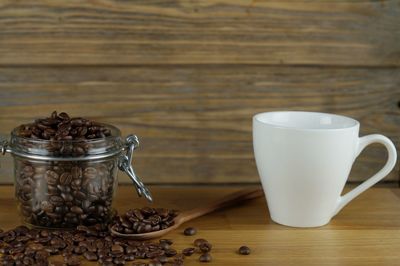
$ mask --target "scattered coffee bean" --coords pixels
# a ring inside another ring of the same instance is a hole
[[[190,256],[193,255],[196,249],[194,248],[189,247],[189,248],[184,249],[182,252],[182,254],[186,256]]]
[[[165,253],[164,254],[168,257],[172,257],[177,255],[177,251],[176,250],[171,248],[172,249],[165,250]]]
[[[251,252],[250,248],[246,246],[241,246],[238,251],[239,254],[244,255],[249,255]]]
[[[197,230],[196,229],[192,227],[189,227],[184,230],[184,235],[188,236],[192,236],[196,234],[197,232]]]
[[[202,244],[208,242],[207,240],[203,239],[199,238],[201,239],[197,239],[194,241],[194,245],[197,247],[198,247]]]
[[[174,242],[170,239],[160,239],[159,242],[160,244],[164,242],[170,245],[174,244],[172,243]]]
[[[161,242],[160,245],[160,246],[163,250],[167,250],[171,247],[170,246],[169,244],[165,242]]]
[[[199,246],[200,251],[204,253],[210,252],[212,248],[212,245],[208,242],[203,242],[205,243],[201,243]]]
[[[210,254],[209,253],[205,253],[203,254],[199,257],[199,261],[203,263],[206,263],[211,262],[212,258]]]

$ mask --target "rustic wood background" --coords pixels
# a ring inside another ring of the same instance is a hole
[[[271,110],[307,110],[340,113],[361,120],[361,134],[381,133],[386,135],[400,145],[400,1],[242,1],[238,0],[200,1],[105,1],[28,1],[0,0],[0,134],[6,138],[13,127],[56,110],[69,112],[74,115],[86,116],[119,126],[125,134],[134,133],[140,136],[142,145],[136,156],[134,165],[138,174],[148,183],[246,183],[259,182],[252,151],[251,120],[254,113]],[[364,180],[378,170],[387,158],[383,147],[373,146],[361,155],[353,169],[350,180],[356,181]],[[12,182],[11,158],[7,156],[1,159],[0,182]],[[398,166],[385,181],[398,182]]]

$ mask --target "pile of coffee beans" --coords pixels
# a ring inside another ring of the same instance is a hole
[[[161,239],[156,242],[148,241],[137,241],[126,238],[113,236],[108,228],[121,223],[121,218],[117,214],[108,226],[104,224],[96,224],[92,226],[79,225],[72,230],[64,230],[30,229],[24,226],[19,226],[14,229],[7,231],[0,230],[0,265],[36,265],[40,266],[51,265],[60,265],[75,266],[80,264],[85,261],[96,261],[101,265],[125,265],[128,261],[133,263],[129,265],[144,266],[160,266],[164,265],[177,266],[183,266],[186,257],[190,257],[197,253],[199,262],[204,263],[208,263],[212,261],[211,251],[212,247],[211,243],[205,239],[199,237],[193,241],[193,246],[185,248],[180,252],[173,248],[173,240],[169,239]],[[244,255],[250,254],[250,249],[246,246],[241,246],[238,253]],[[166,209],[162,209],[168,213],[177,213]],[[123,215],[125,217],[133,211],[132,209]],[[147,209],[147,207],[138,210]],[[59,262],[61,258],[63,262]]]
[[[32,123],[22,125],[18,127],[17,135],[22,137],[35,139],[50,140],[82,140],[89,139],[104,138],[111,135],[111,131],[102,124],[80,117],[71,118],[67,113],[63,112],[58,114],[55,110],[49,117],[37,119]]]
[[[71,118],[67,113],[63,112],[59,114],[55,111],[48,117],[35,120],[33,123],[21,125],[14,130],[18,136],[30,139],[39,140],[44,140],[48,141],[42,144],[50,155],[59,156],[71,156],[73,157],[82,156],[90,152],[91,146],[88,142],[88,140],[100,139],[108,137],[112,135],[112,132],[110,128],[103,124],[80,117]],[[26,145],[31,145],[28,141]]]
[[[111,217],[112,211],[111,207],[113,198],[114,188],[117,184],[117,165],[114,159],[98,162],[33,162],[26,160],[16,159],[16,195],[21,213],[22,213],[25,222],[38,226],[58,228],[74,227],[79,224],[90,225],[106,222]]]
[[[185,229],[183,233],[184,233],[184,235],[188,236],[192,236],[196,234],[197,233],[197,229],[193,227],[189,227]]]
[[[185,257],[172,248],[173,241],[168,239],[162,239],[157,242],[139,241],[130,240],[126,238],[119,238],[111,235],[106,227],[98,224],[90,227],[79,226],[73,231],[48,230],[30,229],[24,226],[19,226],[12,230],[0,233],[0,253],[2,256],[0,259],[1,265],[59,265],[55,262],[51,262],[53,256],[62,255],[65,265],[71,266],[80,265],[83,260],[92,261],[96,261],[101,265],[124,265],[131,260],[136,262],[132,265],[159,266],[166,263],[170,265],[183,266]]]
[[[174,225],[174,218],[178,215],[178,211],[174,210],[170,210],[162,208],[157,208],[145,207],[140,209],[134,209],[128,210],[125,214],[120,216],[113,228],[117,232],[125,234],[136,234],[147,233],[162,230]]]

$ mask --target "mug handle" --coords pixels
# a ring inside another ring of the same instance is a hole
[[[369,145],[373,143],[379,143],[385,146],[388,152],[388,158],[386,163],[383,168],[374,175],[343,196],[339,197],[334,215],[335,215],[346,205],[352,200],[366,190],[378,182],[391,172],[390,171],[394,168],[397,158],[397,154],[396,149],[392,141],[388,138],[382,135],[378,134],[372,134],[359,138],[358,146],[357,151],[355,157],[356,157]]]

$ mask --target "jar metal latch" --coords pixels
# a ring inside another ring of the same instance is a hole
[[[6,152],[10,152],[9,148],[8,147],[9,144],[7,140],[0,140],[0,154],[5,155]]]
[[[152,196],[150,192],[140,179],[135,173],[132,166],[132,159],[134,150],[139,147],[139,141],[137,135],[128,135],[126,138],[124,145],[125,145],[124,149],[126,152],[126,154],[121,154],[119,159],[118,166],[120,170],[125,172],[130,178],[134,184],[136,188],[137,192],[140,197],[144,195],[147,200],[151,202],[153,201]]]

